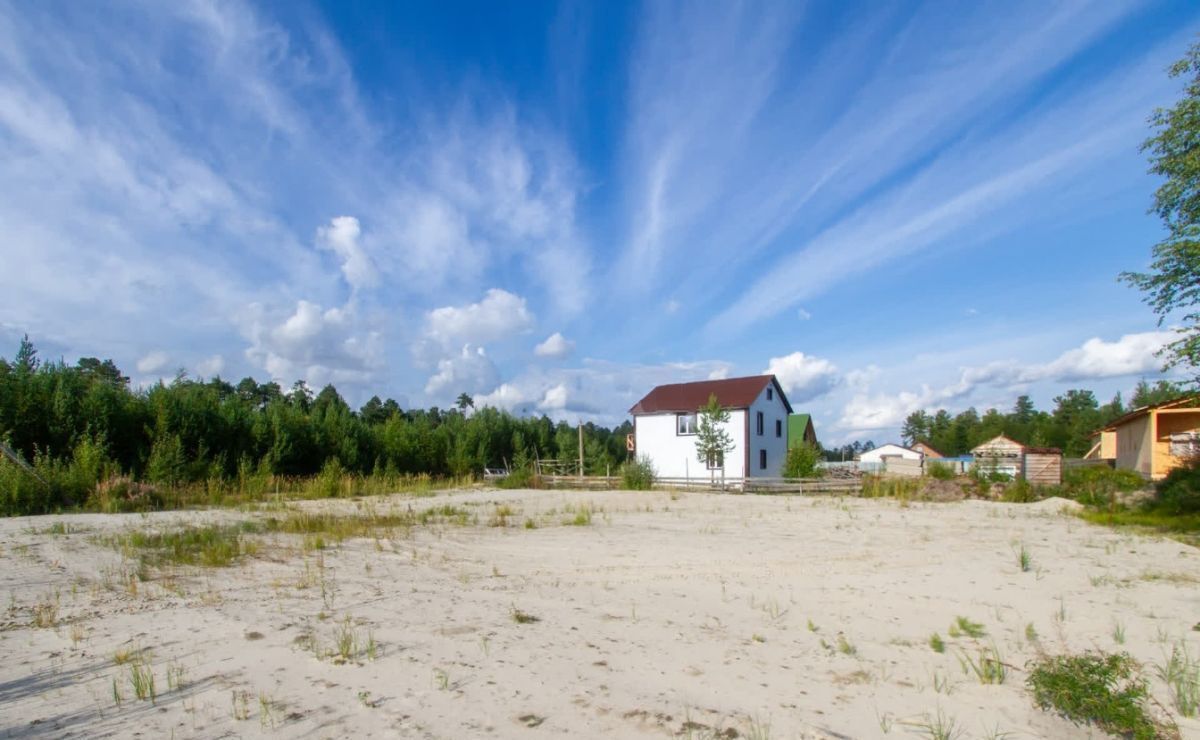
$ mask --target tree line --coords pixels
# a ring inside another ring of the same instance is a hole
[[[470,395],[460,395],[456,408],[402,409],[395,400],[373,397],[359,409],[352,409],[332,384],[315,393],[301,380],[285,391],[278,383],[245,378],[235,385],[221,378],[192,379],[181,373],[172,381],[137,390],[112,361],[86,357],[73,364],[42,361],[26,336],[13,359],[0,358],[0,438],[26,460],[44,466],[86,459],[106,476],[117,475],[160,485],[233,478],[250,472],[281,476],[313,476],[332,464],[350,474],[458,476],[477,475],[485,468],[528,466],[536,458],[578,458],[578,429],[544,416],[523,419],[490,407],[475,409]],[[585,472],[603,474],[626,460],[624,435],[633,429],[628,422],[612,430],[589,422],[583,426]]]
[[[994,408],[987,409],[982,415],[973,407],[952,416],[946,409],[913,411],[905,420],[900,433],[905,444],[924,442],[948,457],[969,454],[974,447],[1001,434],[1028,446],[1060,448],[1067,457],[1083,457],[1097,441],[1092,435],[1099,429],[1130,410],[1171,400],[1184,394],[1184,388],[1170,381],[1160,380],[1153,385],[1143,380],[1137,386],[1127,406],[1119,393],[1107,404],[1100,404],[1091,390],[1072,389],[1054,399],[1054,408],[1049,411],[1039,410],[1027,395],[1020,395],[1009,412],[1003,412]]]

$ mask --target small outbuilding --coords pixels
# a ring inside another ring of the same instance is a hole
[[[818,444],[811,415],[804,413],[798,414],[789,414],[787,424],[788,449],[806,443],[814,446]]]
[[[972,451],[976,468],[986,471],[1000,473],[1038,485],[1059,485],[1062,479],[1062,454],[1060,449],[1045,447],[1028,447],[1005,436],[1000,435],[976,447]]]
[[[1028,483],[1036,485],[1059,485],[1062,480],[1063,456],[1060,449],[1048,447],[1026,447],[1024,451],[1023,466],[1023,477]]]
[[[907,460],[919,462],[923,459],[921,452],[893,443],[888,443],[861,453],[858,457],[859,463],[878,464],[885,463],[889,460]]]
[[[912,450],[922,453],[925,459],[941,459],[945,457],[944,455],[925,442],[921,441],[916,441],[911,447]]]
[[[1092,459],[1112,460],[1116,468],[1134,470],[1150,480],[1160,480],[1173,469],[1200,455],[1200,396],[1189,396],[1154,406],[1139,408],[1120,417],[1096,433],[1096,443],[1085,457]]]

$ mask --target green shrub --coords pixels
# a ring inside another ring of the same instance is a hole
[[[1001,500],[1013,503],[1029,503],[1041,500],[1041,492],[1036,488],[1023,479],[1018,479],[1005,487]]]
[[[1157,485],[1153,507],[1165,513],[1175,515],[1200,513],[1200,458],[1174,469]]]
[[[1064,472],[1061,494],[1086,505],[1109,508],[1116,502],[1116,493],[1127,493],[1141,489],[1147,485],[1145,479],[1135,471],[1126,469],[1116,469],[1105,466],[1091,466],[1081,468],[1069,469]]]
[[[649,457],[641,456],[627,461],[620,467],[621,487],[626,490],[648,490],[652,488],[656,477],[656,472]]]
[[[954,469],[951,465],[931,460],[926,463],[925,468],[925,474],[937,480],[953,480],[956,476]]]
[[[512,470],[509,475],[497,481],[496,486],[503,489],[539,489],[543,487],[543,483],[540,477],[527,467]]]
[[[1110,734],[1142,740],[1176,736],[1172,729],[1150,714],[1147,683],[1138,673],[1138,664],[1127,654],[1106,654],[1099,651],[1072,655],[1044,656],[1033,663],[1027,681],[1035,702],[1041,709],[1053,709],[1076,724],[1092,724]]]
[[[808,442],[804,442],[788,449],[783,466],[782,472],[783,478],[798,479],[820,477],[823,471],[817,466],[821,459],[821,453],[818,447]]]

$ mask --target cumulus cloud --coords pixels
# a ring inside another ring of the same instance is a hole
[[[891,428],[900,425],[909,413],[965,398],[981,388],[1018,389],[1037,382],[1065,383],[1158,373],[1162,364],[1155,354],[1176,336],[1168,330],[1123,335],[1113,342],[1093,337],[1046,363],[995,362],[980,366],[963,368],[957,381],[941,388],[922,387],[919,392],[871,393],[869,387],[881,374],[878,368],[852,372],[855,381],[847,383],[857,391],[844,407],[838,423],[841,428],[861,431]]]
[[[225,366],[224,358],[219,353],[206,358],[197,363],[195,367],[196,373],[201,377],[213,377],[219,375],[223,370]]]
[[[478,408],[488,406],[512,411],[522,404],[526,403],[530,400],[521,389],[511,383],[503,383],[489,393],[477,395],[474,399]]]
[[[291,314],[281,315],[257,303],[250,305],[240,318],[242,335],[251,343],[245,352],[247,359],[264,370],[274,379],[286,382],[296,379],[303,379],[313,386],[334,382],[362,382],[370,379],[382,361],[382,336],[380,332],[365,326],[351,306],[324,309],[318,304],[301,299]]]
[[[425,394],[434,397],[449,393],[454,394],[462,392],[485,394],[495,389],[499,381],[499,372],[492,360],[487,356],[483,347],[473,347],[468,344],[462,347],[461,352],[454,356],[438,360],[437,371],[428,381],[425,387]]]
[[[138,372],[145,374],[159,373],[166,368],[170,361],[168,355],[162,351],[152,351],[138,359],[136,365]]]
[[[547,389],[539,405],[540,409],[548,411],[561,411],[567,409],[568,405],[568,392],[565,383],[560,383],[548,389]]]
[[[792,403],[808,401],[819,397],[830,391],[838,382],[837,367],[826,359],[806,355],[798,351],[785,356],[770,358],[765,374],[775,375]]]
[[[481,301],[463,306],[447,306],[434,309],[427,314],[427,335],[444,346],[465,343],[477,344],[505,339],[530,329],[534,320],[524,298],[500,289],[490,289]]]
[[[909,413],[925,407],[933,402],[934,394],[926,387],[921,393],[905,392],[894,394],[855,395],[845,406],[837,425],[844,429],[863,431],[898,427]]]
[[[575,342],[568,340],[559,332],[555,332],[544,341],[535,346],[534,353],[538,357],[559,358],[563,358],[569,355],[574,350]]]
[[[321,248],[332,252],[342,260],[341,269],[347,283],[354,289],[361,289],[374,286],[378,280],[378,274],[374,264],[359,242],[361,231],[358,219],[351,216],[340,216],[332,219],[329,225],[318,229],[318,244]]]

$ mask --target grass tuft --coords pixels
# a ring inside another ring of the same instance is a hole
[[[929,646],[934,652],[941,653],[945,653],[945,643],[941,636],[936,632],[931,635],[929,639]]]
[[[1027,681],[1035,703],[1042,709],[1052,709],[1076,724],[1090,724],[1110,734],[1141,740],[1179,737],[1177,728],[1155,718],[1150,711],[1147,683],[1139,674],[1138,665],[1127,653],[1107,654],[1100,652],[1083,653],[1041,657],[1032,664]]]
[[[511,617],[514,622],[518,624],[528,624],[540,622],[540,618],[513,607],[511,611]]]
[[[1185,642],[1179,641],[1173,647],[1168,659],[1156,667],[1157,674],[1168,686],[1173,704],[1178,712],[1185,717],[1195,717],[1200,709],[1200,658],[1192,656]]]
[[[982,624],[974,622],[963,616],[957,616],[948,631],[951,637],[955,637],[966,636],[970,638],[977,639],[986,636],[986,631]]]

